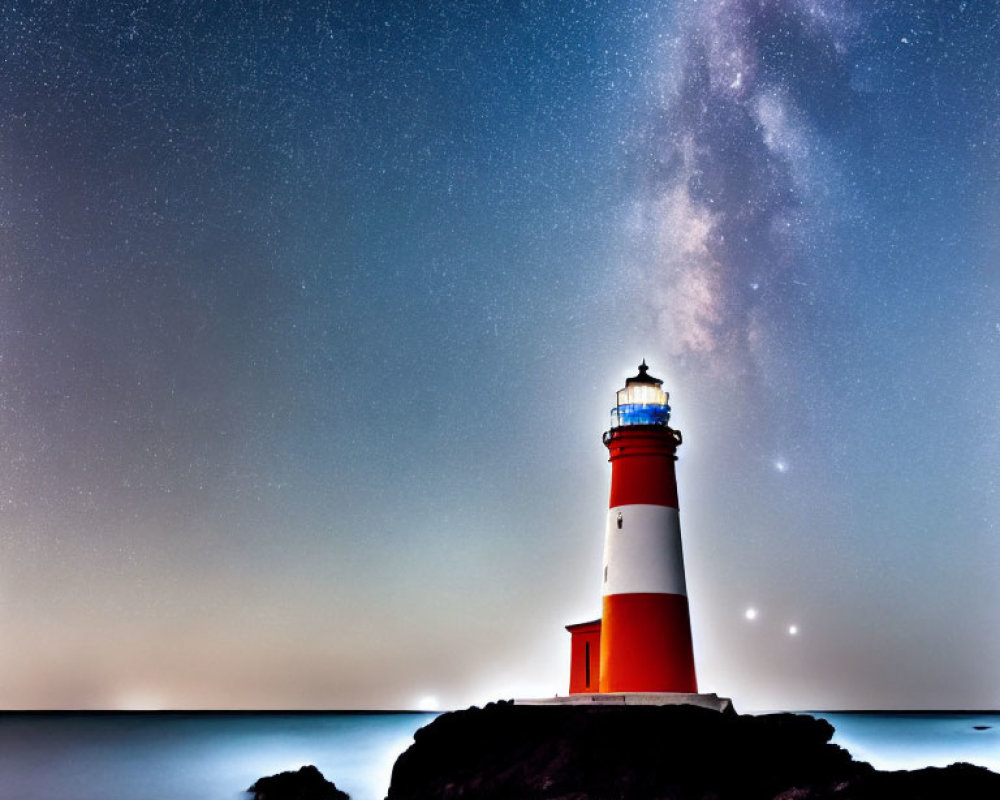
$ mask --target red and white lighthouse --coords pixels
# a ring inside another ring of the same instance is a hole
[[[617,403],[611,414],[611,427],[603,436],[612,468],[610,498],[605,537],[603,576],[599,691],[697,693],[678,511],[678,497],[675,472],[676,449],[681,442],[681,433],[669,427],[670,406],[661,381],[650,375],[644,361],[637,375],[626,380],[625,387],[617,392]]]
[[[618,391],[609,429],[603,438],[612,468],[609,509],[606,522],[602,590],[602,619],[567,627],[573,636],[570,694],[630,693],[695,695],[697,691],[679,519],[675,469],[676,451],[682,440],[680,432],[669,427],[670,407],[660,380],[650,375],[644,361],[637,375],[626,380],[624,388]]]

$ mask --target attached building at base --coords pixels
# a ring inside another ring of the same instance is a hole
[[[593,621],[566,626],[571,635],[571,651],[570,694],[593,693],[599,691],[600,660],[601,618]]]

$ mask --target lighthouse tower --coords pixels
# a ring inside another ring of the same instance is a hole
[[[669,426],[670,408],[661,380],[650,375],[644,360],[636,374],[618,391],[609,429],[603,437],[611,465],[610,500],[605,529],[601,618],[566,626],[571,635],[569,696],[515,702],[526,704],[551,704],[696,705],[722,712],[733,710],[731,699],[698,692],[695,671],[679,521],[675,461],[682,434]]]
[[[670,408],[660,380],[650,375],[644,361],[635,377],[627,379],[611,412],[611,426],[603,438],[612,468],[609,508],[605,535],[600,636],[599,692],[696,693],[697,689],[683,561],[675,470],[676,450],[682,441],[680,432],[669,427]]]

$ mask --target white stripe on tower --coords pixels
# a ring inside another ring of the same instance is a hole
[[[667,506],[644,504],[614,506],[608,511],[605,540],[605,569],[602,596],[629,593],[662,593],[686,596],[682,547],[677,509]]]

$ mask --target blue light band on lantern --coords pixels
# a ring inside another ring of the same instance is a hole
[[[624,404],[611,409],[611,428],[638,425],[661,425],[666,426],[669,422],[670,408],[668,404]]]

